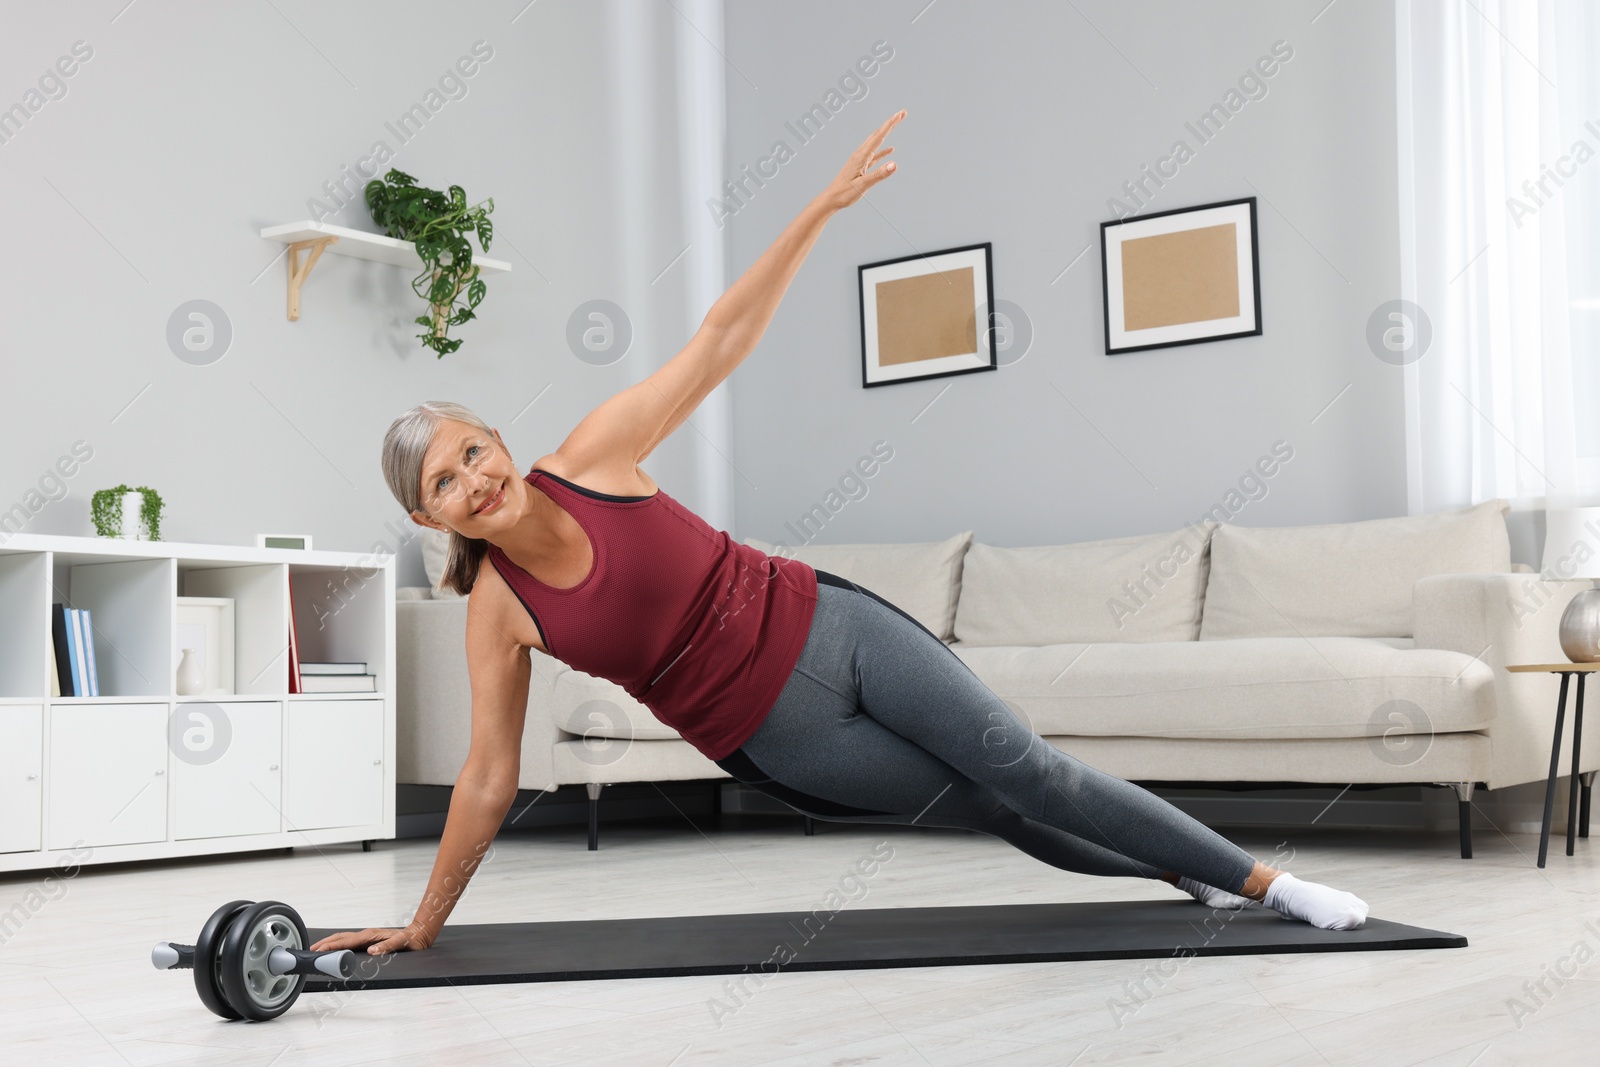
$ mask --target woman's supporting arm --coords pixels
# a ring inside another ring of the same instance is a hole
[[[407,943],[390,947],[379,944],[370,951],[394,951],[400,948],[426,948],[433,943],[491,845],[516,796],[516,782],[496,784],[470,778],[464,768],[451,794],[445,827],[427,887],[412,921],[405,929]]]
[[[469,881],[488,850],[516,795],[514,780],[509,789],[472,778],[465,768],[452,791],[446,823],[428,886],[412,921],[403,928],[374,928],[328,935],[309,947],[316,951],[365,948],[371,954],[425,949],[432,945]]]
[[[520,771],[520,754],[532,669],[529,650],[510,639],[489,612],[487,595],[499,575],[490,567],[488,580],[480,579],[469,599],[466,632],[466,652],[472,701],[472,730],[470,750],[451,794],[446,822],[428,885],[413,920],[403,928],[376,928],[330,935],[311,946],[314,950],[367,948],[372,954],[426,948],[432,944],[485,855],[516,796]]]

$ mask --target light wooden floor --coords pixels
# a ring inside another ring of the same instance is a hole
[[[426,840],[229,859],[91,869],[52,887],[18,874],[0,879],[0,910],[43,888],[32,919],[0,950],[0,1058],[7,1064],[499,1064],[789,1065],[1202,1063],[1491,1065],[1593,1063],[1600,1036],[1600,900],[1594,840],[1570,860],[1556,841],[1546,870],[1533,866],[1536,838],[1479,830],[1475,860],[1458,859],[1453,835],[1298,829],[1227,833],[1258,857],[1292,854],[1288,870],[1362,894],[1376,916],[1466,934],[1469,949],[1192,958],[1117,1027],[1108,1004],[1151,960],[798,973],[776,976],[718,1026],[708,1006],[728,979],[708,977],[304,995],[286,1015],[269,1024],[224,1023],[200,1007],[187,972],[159,973],[148,965],[149,946],[159,939],[190,941],[211,909],[231,897],[286,899],[314,925],[394,923],[411,916],[437,847]],[[961,831],[824,824],[808,839],[790,818],[729,815],[722,823],[606,825],[598,853],[586,852],[579,828],[503,836],[454,916],[469,923],[811,908],[879,840],[895,848],[857,907],[1172,897],[1166,885],[1084,877],[1056,871],[993,839]],[[1531,1015],[1514,1021],[1510,998],[1520,998]],[[1544,976],[1546,994],[1523,987]]]

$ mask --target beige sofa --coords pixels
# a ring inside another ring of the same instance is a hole
[[[1563,661],[1556,635],[1561,611],[1585,581],[1548,581],[1510,564],[1504,499],[1453,512],[1322,526],[1251,528],[1209,522],[1170,533],[1026,549],[976,544],[970,531],[934,543],[786,547],[748,539],[764,551],[791,555],[871,589],[901,607],[943,640],[1042,737],[1112,775],[1147,783],[1236,783],[1433,784],[1453,787],[1459,801],[1462,856],[1469,857],[1471,792],[1546,779],[1558,684],[1555,675],[1506,672],[1507,663]],[[613,683],[583,674],[536,652],[522,755],[522,788],[545,789],[581,784],[588,788],[594,849],[600,790],[609,783],[728,777]],[[433,589],[401,589],[397,611],[399,782],[452,785],[467,753],[470,699],[463,649],[465,600]],[[423,554],[432,581],[442,572],[443,539],[428,532]],[[1582,750],[1585,812],[1600,743]]]

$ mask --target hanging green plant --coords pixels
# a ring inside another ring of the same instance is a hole
[[[488,215],[493,209],[492,197],[469,207],[463,187],[450,185],[447,193],[417,185],[413,177],[392,168],[381,180],[372,180],[365,188],[365,200],[373,218],[392,238],[413,242],[425,268],[412,282],[413,291],[428,301],[429,311],[413,321],[429,328],[418,336],[425,346],[435,350],[438,358],[461,347],[461,340],[447,337],[449,326],[460,325],[476,317],[474,311],[487,291],[472,260],[473,249],[466,235],[475,231],[485,253],[490,247],[494,228]],[[465,306],[455,307],[465,291]]]
[[[95,491],[91,498],[91,510],[92,520],[100,537],[122,538],[123,497],[126,493],[136,491],[142,493],[141,517],[150,534],[150,540],[160,541],[160,520],[164,504],[158,492],[146,486],[130,487],[124,483],[114,487]]]

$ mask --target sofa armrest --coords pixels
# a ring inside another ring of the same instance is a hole
[[[1457,651],[1482,661],[1494,670],[1495,719],[1489,730],[1492,746],[1492,775],[1486,786],[1496,788],[1546,779],[1559,685],[1558,675],[1539,673],[1512,673],[1505,670],[1506,664],[1567,662],[1557,637],[1560,617],[1573,596],[1591,584],[1588,580],[1548,581],[1527,573],[1437,574],[1414,582],[1414,647]],[[1569,693],[1569,713],[1576,697]]]
[[[405,784],[454,785],[470,748],[471,689],[465,649],[467,597],[438,600],[409,600],[396,603],[397,781]],[[541,651],[529,650],[532,666],[520,761],[519,788],[537,790],[554,788],[553,746],[561,735],[551,716],[551,683],[566,666]]]

